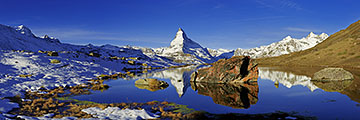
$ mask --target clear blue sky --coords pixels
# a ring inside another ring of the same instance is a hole
[[[296,38],[305,37],[311,30],[317,34],[323,32],[331,34],[346,27],[352,23],[360,19],[360,2],[357,0],[95,0],[17,0],[6,0],[0,2],[0,24],[15,26],[16,25],[23,24],[32,29],[35,34],[40,35],[48,34],[58,38],[64,43],[85,44],[91,43],[98,45],[104,44],[127,45],[132,45],[148,47],[164,47],[169,45],[179,27],[182,27],[190,38],[205,47],[214,48],[225,48],[229,49],[242,48],[250,48],[269,44],[280,40],[285,36],[290,35]]]

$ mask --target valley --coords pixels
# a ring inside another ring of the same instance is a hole
[[[312,32],[305,37],[298,39],[288,36],[278,42],[250,49],[243,49],[239,48],[235,50],[206,48],[189,38],[183,29],[179,28],[169,47],[151,48],[132,46],[117,46],[108,44],[99,46],[91,45],[77,45],[62,43],[57,39],[47,35],[40,37],[33,34],[30,29],[23,25],[14,27],[0,25],[0,45],[1,49],[0,72],[0,118],[45,119],[59,118],[68,119],[88,118],[135,119],[130,116],[139,116],[144,119],[202,119],[199,117],[218,118],[230,118],[236,116],[255,118],[261,119],[266,117],[277,118],[284,118],[313,119],[313,115],[321,119],[328,119],[330,112],[304,107],[304,103],[319,107],[326,106],[333,111],[345,111],[349,112],[343,115],[335,114],[339,118],[349,119],[360,116],[350,115],[356,110],[359,103],[358,85],[359,79],[358,39],[359,21],[330,36],[324,33],[317,35]],[[353,81],[334,83],[311,82],[312,75],[324,67],[343,67],[356,77]],[[143,86],[134,84],[141,79],[153,79],[168,86]],[[287,101],[294,101],[302,98],[301,104],[295,105]],[[48,107],[39,107],[42,102],[47,103]],[[333,101],[344,106],[332,105]],[[124,112],[130,112],[134,113],[128,116]],[[277,101],[282,104],[276,104],[270,101]],[[285,111],[279,113],[273,110]],[[290,111],[297,111],[296,115]],[[106,113],[111,110],[114,113]]]

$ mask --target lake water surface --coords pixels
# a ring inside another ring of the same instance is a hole
[[[320,119],[360,119],[360,87],[359,80],[340,82],[342,83],[332,83],[328,84],[311,82],[309,76],[303,75],[299,75],[286,71],[270,67],[259,67],[259,78],[257,83],[247,84],[237,86],[220,84],[202,84],[190,82],[190,74],[196,69],[195,65],[183,68],[171,69],[149,73],[130,80],[119,79],[105,82],[112,87],[103,92],[97,91],[90,95],[74,96],[75,99],[92,101],[100,103],[140,102],[147,102],[155,100],[173,102],[185,105],[196,110],[201,110],[213,113],[248,113],[252,114],[259,113],[268,113],[277,111],[290,112],[298,112],[300,115],[315,116]],[[165,81],[171,85],[165,89],[153,91],[136,87],[134,84],[138,78],[154,78]],[[273,83],[279,83],[278,85]]]

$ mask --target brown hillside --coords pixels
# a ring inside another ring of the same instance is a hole
[[[357,21],[344,30],[337,32],[326,39],[326,40],[312,48],[302,51],[296,52],[289,54],[276,57],[262,58],[258,59],[259,65],[280,65],[303,66],[340,66],[347,67],[360,68],[360,21]]]

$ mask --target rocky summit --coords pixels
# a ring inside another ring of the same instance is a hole
[[[235,56],[231,58],[226,60],[222,59],[212,64],[212,67],[211,67],[200,69],[195,72],[191,75],[191,81],[197,82],[216,83],[244,83],[253,82],[257,81],[258,75],[258,71],[257,64],[254,60],[247,56]]]

